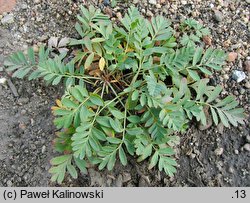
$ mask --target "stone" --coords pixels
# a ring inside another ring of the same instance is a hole
[[[1,19],[1,23],[4,25],[13,23],[14,21],[14,15],[12,14],[8,14]]]
[[[221,22],[223,19],[223,15],[220,11],[216,10],[214,12],[214,18],[217,22]]]
[[[246,74],[242,71],[236,70],[234,70],[232,76],[233,79],[239,83],[245,79],[246,78]]]
[[[11,180],[8,180],[7,183],[7,187],[11,187],[13,184]]]
[[[6,84],[7,80],[6,78],[0,78],[0,84]]]
[[[131,179],[131,174],[129,173],[123,173],[123,181],[124,183],[130,181]]]
[[[21,115],[25,115],[26,114],[26,110],[24,109],[22,109],[20,113]]]
[[[210,3],[210,6],[209,4],[210,8],[214,8],[214,4],[212,3]]]
[[[105,6],[106,6],[110,5],[110,1],[108,0],[104,0],[103,2]]]
[[[34,0],[34,3],[37,4],[41,3],[41,0]]]
[[[24,131],[26,129],[26,125],[24,123],[20,123],[19,126],[20,129]]]
[[[23,98],[18,99],[18,103],[22,105],[25,104],[27,104],[29,102],[29,98],[21,97]]]
[[[188,4],[187,3],[187,1],[185,0],[181,0],[181,4],[184,5]]]
[[[42,155],[46,150],[46,146],[44,144],[42,147],[41,153],[42,151]]]
[[[120,21],[122,19],[122,15],[121,12],[117,12],[116,16]]]
[[[233,174],[235,170],[234,169],[231,165],[228,170],[229,172],[229,173]]]
[[[156,8],[160,9],[162,7],[161,4],[156,4]]]
[[[39,52],[39,48],[38,45],[34,44],[33,47],[34,52],[37,53]]]
[[[207,45],[212,45],[212,41],[211,37],[207,36],[204,36],[203,38],[203,42]]]
[[[155,5],[157,4],[156,0],[149,0],[149,3]]]
[[[217,126],[218,131],[221,135],[222,133],[223,135],[224,127],[223,123],[219,123]]]
[[[250,89],[250,82],[246,82],[245,85],[246,88],[249,89]]]
[[[237,156],[239,154],[239,150],[235,149],[234,152]]]
[[[234,62],[236,59],[238,55],[236,52],[230,52],[228,55],[227,61],[232,62]]]
[[[250,142],[250,136],[249,134],[246,138],[246,140],[249,144]]]
[[[218,148],[214,151],[217,156],[219,156],[223,154],[224,149],[222,148]]]
[[[36,150],[36,145],[34,144],[30,144],[30,148],[33,150]]]
[[[244,145],[243,148],[245,150],[249,152],[250,152],[250,144],[248,143]]]
[[[149,9],[146,14],[147,16],[152,17],[154,15]]]
[[[115,182],[115,186],[118,187],[122,187],[122,183],[123,185],[122,180],[123,179],[121,174],[120,173]]]
[[[250,61],[248,59],[246,62],[245,60],[244,66],[245,70],[249,73],[250,73]]]

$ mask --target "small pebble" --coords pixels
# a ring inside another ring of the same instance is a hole
[[[161,8],[161,4],[156,4],[156,8],[160,9]]]
[[[250,144],[248,143],[243,146],[244,150],[248,151],[249,153],[250,151]]]
[[[224,127],[223,123],[219,123],[217,126],[218,131],[221,135],[222,133],[223,135]]]
[[[6,78],[0,78],[0,84],[6,84],[7,80]]]
[[[123,173],[123,182],[127,182],[131,180],[131,174],[129,173]]]
[[[26,129],[26,125],[24,123],[20,123],[19,126],[19,127],[21,130],[25,130]]]
[[[34,44],[36,45],[33,45],[33,49],[35,53],[38,53],[39,52],[39,48],[38,45]]]
[[[14,22],[14,15],[13,14],[9,14],[5,16],[1,19],[1,22],[3,25],[10,24]]]
[[[240,152],[236,149],[235,148],[234,152],[237,156],[239,153]]]
[[[203,38],[203,42],[207,45],[212,45],[212,41],[211,37],[207,36],[204,36]]]
[[[249,144],[250,142],[250,136],[249,134],[246,138],[246,140]]]
[[[26,114],[26,110],[24,109],[22,109],[20,113],[22,114],[20,115],[25,115]]]
[[[245,73],[243,71],[235,70],[234,69],[232,76],[233,79],[239,83],[239,82],[243,81],[246,77]]]
[[[223,154],[224,149],[222,148],[218,148],[214,151],[217,156],[219,156]]]
[[[192,158],[193,160],[196,156],[196,154],[192,153],[190,155],[191,160]]]
[[[41,0],[34,0],[34,3],[37,4],[41,3]]]
[[[245,60],[244,67],[245,65],[245,69],[249,74],[250,72],[250,61],[248,59],[246,62]]]
[[[250,89],[250,82],[246,82],[245,85],[246,88],[249,89]]]
[[[230,62],[234,62],[236,59],[238,55],[236,52],[230,52],[228,55],[227,61],[228,60]]]
[[[230,172],[228,173],[232,173],[233,175],[234,171],[233,167],[229,167],[228,171]]]
[[[149,0],[149,3],[155,5],[157,4],[156,0]]]
[[[11,180],[8,180],[7,183],[7,187],[11,187],[12,185],[13,184]]]
[[[42,147],[42,151],[41,151],[43,154],[46,150],[46,146],[44,144]]]
[[[210,3],[210,8],[214,8],[214,4],[212,3]]]
[[[187,1],[185,0],[181,0],[181,4],[186,5],[187,3]]]
[[[214,18],[217,22],[221,22],[223,19],[223,15],[220,11],[216,10],[214,12]]]

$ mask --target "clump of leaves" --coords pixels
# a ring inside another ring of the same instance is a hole
[[[12,71],[15,77],[22,78],[27,75],[30,80],[42,77],[46,82],[56,85],[63,81],[65,85],[65,93],[60,100],[56,100],[56,106],[52,107],[55,118],[54,122],[59,131],[54,142],[55,149],[59,152],[65,154],[51,160],[52,167],[50,170],[53,180],[59,183],[63,181],[66,171],[74,178],[78,178],[76,167],[85,173],[88,163],[97,165],[100,170],[107,167],[109,171],[113,169],[117,160],[126,166],[129,155],[138,157],[138,161],[149,160],[149,170],[155,167],[171,176],[176,172],[177,163],[174,157],[174,148],[179,139],[175,132],[184,132],[187,128],[190,121],[195,119],[205,125],[207,121],[207,113],[211,114],[215,126],[220,122],[227,127],[231,124],[235,126],[243,123],[244,116],[242,108],[237,108],[238,103],[232,95],[222,99],[218,98],[223,88],[210,86],[206,75],[212,75],[212,70],[220,70],[225,62],[226,55],[223,51],[211,48],[205,49],[201,47],[200,39],[205,35],[210,34],[208,30],[194,20],[187,20],[182,24],[183,34],[179,39],[175,37],[170,21],[161,16],[152,17],[150,21],[146,19],[133,7],[129,8],[127,14],[121,19],[120,26],[113,25],[108,16],[104,15],[93,7],[81,7],[82,14],[77,17],[79,21],[75,27],[80,36],[80,39],[70,39],[70,45],[75,49],[70,53],[70,57],[66,57],[66,52],[50,55],[51,50],[41,46],[37,61],[33,49],[28,50],[27,57],[21,52],[13,53],[5,63],[8,71]]]

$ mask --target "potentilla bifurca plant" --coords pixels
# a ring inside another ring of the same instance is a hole
[[[67,50],[60,53],[54,49],[41,47],[37,56],[32,48],[28,49],[27,54],[20,52],[14,53],[5,62],[6,70],[13,73],[12,77],[23,78],[27,76],[30,81],[41,77],[49,84],[55,85],[64,84],[65,92],[61,99],[56,100],[56,106],[51,107],[55,118],[54,123],[58,130],[54,143],[54,147],[61,155],[51,160],[52,167],[50,171],[53,180],[61,184],[67,171],[74,179],[78,176],[78,170],[86,174],[89,165],[97,165],[100,171],[105,168],[112,170],[118,160],[125,167],[129,156],[136,157],[138,162],[147,160],[149,169],[156,168],[170,176],[176,172],[175,147],[179,141],[178,132],[185,132],[191,120],[196,120],[205,126],[207,122],[207,115],[211,114],[215,126],[220,122],[225,126],[244,124],[244,116],[243,109],[237,107],[238,103],[233,96],[228,96],[222,99],[219,97],[223,88],[219,86],[210,86],[208,77],[215,70],[221,70],[227,56],[223,51],[211,48],[206,49],[201,39],[209,34],[209,30],[193,19],[188,19],[181,23],[179,37],[175,37],[175,31],[171,26],[171,22],[162,16],[153,17],[149,20],[144,18],[135,7],[131,7],[117,25],[112,22],[107,15],[103,15],[100,11],[91,6],[87,9],[81,6],[81,15],[77,16],[79,21],[75,26],[80,38],[76,39],[71,39]]]

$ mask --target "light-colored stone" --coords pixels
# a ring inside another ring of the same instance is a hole
[[[250,151],[250,144],[248,143],[243,146],[244,150],[248,151],[249,153]]]
[[[160,9],[162,7],[161,4],[156,4],[156,8]]]
[[[37,4],[41,3],[41,0],[34,0],[34,3]]]
[[[34,52],[38,53],[39,52],[39,48],[38,45],[34,44],[36,45],[33,45],[33,48]]]
[[[217,156],[219,156],[223,154],[224,149],[222,148],[218,148],[214,151]]]
[[[234,70],[232,76],[232,78],[238,82],[238,83],[242,81],[246,78],[246,74],[242,71],[236,70]]]
[[[14,21],[14,15],[12,14],[8,14],[1,19],[1,23],[4,25],[13,23]]]
[[[245,85],[246,88],[249,89],[250,89],[250,82],[246,82]]]
[[[8,81],[7,80],[6,78],[0,78],[0,84],[4,84]]]
[[[155,5],[157,4],[156,0],[149,0],[149,3]]]
[[[7,187],[11,187],[13,184],[11,180],[8,180],[7,183]]]
[[[234,152],[237,156],[239,154],[239,150],[235,149]]]
[[[44,145],[43,144],[41,152],[44,153],[45,153],[46,149],[46,146]]]
[[[246,138],[246,140],[249,144],[250,142],[250,136],[249,134]]]

